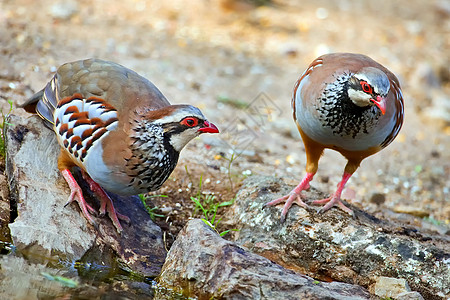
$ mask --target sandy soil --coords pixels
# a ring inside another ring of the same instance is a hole
[[[5,0],[0,3],[0,108],[7,109],[6,99],[12,99],[16,106],[45,85],[59,65],[65,62],[90,57],[112,60],[133,69],[154,82],[172,103],[191,103],[201,108],[206,116],[222,130],[220,136],[205,136],[190,143],[183,152],[177,169],[159,193],[170,198],[154,198],[154,203],[161,208],[167,218],[160,218],[159,222],[167,221],[168,240],[172,239],[188,218],[196,214],[190,197],[198,194],[201,175],[203,195],[213,193],[218,201],[229,201],[244,177],[254,174],[273,175],[295,185],[304,173],[304,149],[291,117],[290,98],[294,83],[314,57],[327,52],[354,52],[367,54],[393,71],[401,79],[406,108],[405,123],[396,141],[386,149],[364,161],[349,183],[345,196],[352,204],[380,217],[395,218],[402,222],[444,231],[450,220],[450,69],[450,5],[448,1],[399,0],[395,1],[310,1],[278,1],[268,6],[254,7],[248,2],[227,0],[159,1],[126,0],[122,1],[59,1]],[[313,185],[325,192],[333,191],[342,173],[345,161],[337,152],[326,151]],[[13,109],[15,114],[26,115],[21,109]],[[232,153],[239,155],[229,165]]]

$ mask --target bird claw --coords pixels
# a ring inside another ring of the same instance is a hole
[[[131,220],[126,216],[122,215],[116,212],[111,199],[106,193],[95,181],[91,179],[87,173],[83,172],[82,174],[84,179],[87,181],[92,191],[99,196],[101,202],[99,212],[100,216],[108,214],[113,224],[118,232],[121,233],[123,230],[121,225],[119,219],[123,220],[129,224]],[[68,169],[64,169],[66,170],[62,170],[62,174],[69,185],[71,192],[68,201],[65,205],[66,206],[76,200],[84,216],[94,227],[98,228],[98,227],[90,214],[96,214],[96,210],[94,210],[91,206],[87,204],[83,196],[81,188],[73,177],[71,173]]]
[[[91,190],[99,197],[100,201],[100,206],[99,213],[101,217],[104,217],[107,212],[113,224],[120,234],[123,230],[123,229],[120,223],[119,219],[129,224],[131,223],[130,218],[117,212],[114,207],[112,200],[109,195],[105,192],[103,188],[91,178],[87,173],[83,172],[83,178],[87,181],[89,185]]]
[[[75,189],[73,190],[72,190],[67,202],[64,206],[65,207],[72,203],[73,202],[77,202],[84,216],[89,222],[91,224],[95,226],[97,225],[91,216],[91,214],[95,214],[96,212],[91,206],[87,204],[82,194],[81,190]]]
[[[286,195],[282,197],[271,201],[264,204],[263,207],[264,208],[268,207],[269,206],[274,206],[280,203],[286,202],[286,199],[288,199],[290,195],[289,193],[288,195]]]
[[[314,204],[322,204],[326,203],[319,211],[320,214],[325,212],[335,205],[345,212],[353,216],[354,214],[353,210],[352,210],[343,204],[339,197],[333,196],[331,196],[331,197],[320,200],[315,200],[311,203]]]
[[[131,225],[131,219],[127,216],[116,212],[118,219],[119,219],[123,221],[129,225],[130,223]]]
[[[268,206],[272,206],[285,202],[285,205],[284,205],[281,213],[280,222],[284,223],[287,213],[291,207],[293,203],[295,203],[300,206],[306,209],[308,205],[302,201],[300,195],[294,191],[291,191],[289,194],[277,199],[271,201],[265,204],[264,204],[263,208],[267,207]]]

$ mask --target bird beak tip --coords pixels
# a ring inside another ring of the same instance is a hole
[[[380,110],[383,116],[385,114],[386,110],[386,99],[384,97],[378,96],[377,95],[376,100],[372,98],[372,101]]]
[[[219,130],[214,124],[207,121],[205,121],[205,127],[203,127],[197,130],[201,133],[219,133]]]

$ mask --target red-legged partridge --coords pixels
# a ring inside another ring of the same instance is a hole
[[[78,165],[90,187],[99,197],[101,202],[100,211],[102,215],[107,212],[117,230],[121,233],[122,227],[118,218],[129,219],[115,212],[112,201],[103,189],[121,195],[134,195],[159,189],[175,168],[181,150],[189,141],[202,133],[219,133],[217,127],[206,119],[198,108],[190,105],[171,105],[159,90],[149,81],[133,71],[115,63],[96,59],[89,59],[65,64],[60,67],[53,78],[45,87],[23,105],[28,112],[39,114],[54,131],[62,149],[58,161],[58,167],[69,186],[71,191],[68,203],[77,201],[86,219],[94,224],[91,214],[95,210],[86,203],[80,187],[72,175],[71,168]]]
[[[321,56],[315,59],[295,84],[292,99],[293,116],[304,143],[307,159],[305,176],[298,186],[292,190],[290,194],[267,203],[266,206],[272,206],[281,203],[285,203],[281,216],[283,222],[291,205],[295,203],[303,207],[307,206],[301,199],[301,191],[309,188],[309,184],[318,169],[318,162],[325,148],[333,149],[339,152],[348,160],[342,179],[338,185],[336,192],[326,199],[313,201],[313,204],[325,204],[320,211],[324,212],[336,204],[347,213],[354,213],[341,202],[341,194],[346,183],[359,166],[363,159],[376,153],[391,143],[399,132],[402,125],[404,112],[402,95],[399,82],[395,75],[383,66],[365,55],[346,53],[336,53]]]

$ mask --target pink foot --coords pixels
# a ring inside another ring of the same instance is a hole
[[[264,207],[278,205],[276,204],[285,203],[281,215],[280,219],[282,223],[284,222],[288,211],[294,202],[295,203],[304,208],[309,207],[301,200],[300,192],[309,188],[310,187],[309,183],[313,178],[314,174],[308,172],[306,175],[297,187],[292,190],[289,194],[277,199],[271,201],[265,204]]]
[[[119,220],[120,219],[124,221],[129,224],[131,220],[126,216],[116,212],[112,201],[108,194],[104,190],[101,186],[92,179],[88,174],[83,171],[83,178],[87,181],[89,185],[91,190],[100,198],[100,208],[99,213],[103,216],[107,212],[113,224],[116,228],[120,234],[123,230]]]
[[[74,178],[72,174],[67,168],[61,171],[64,178],[68,184],[71,191],[71,193],[67,202],[65,205],[66,206],[75,201],[77,202],[84,216],[92,225],[96,226],[96,224],[89,213],[94,214],[95,210],[91,206],[87,204],[83,196],[82,191],[80,187]]]
[[[336,192],[331,196],[328,198],[320,200],[315,200],[311,203],[316,204],[324,204],[326,205],[322,207],[319,212],[322,213],[326,211],[335,205],[336,205],[342,210],[346,212],[351,215],[353,215],[353,211],[349,208],[344,205],[341,201],[341,195],[345,185],[347,181],[348,181],[352,174],[346,173],[345,172],[340,183],[339,181],[339,183]]]

